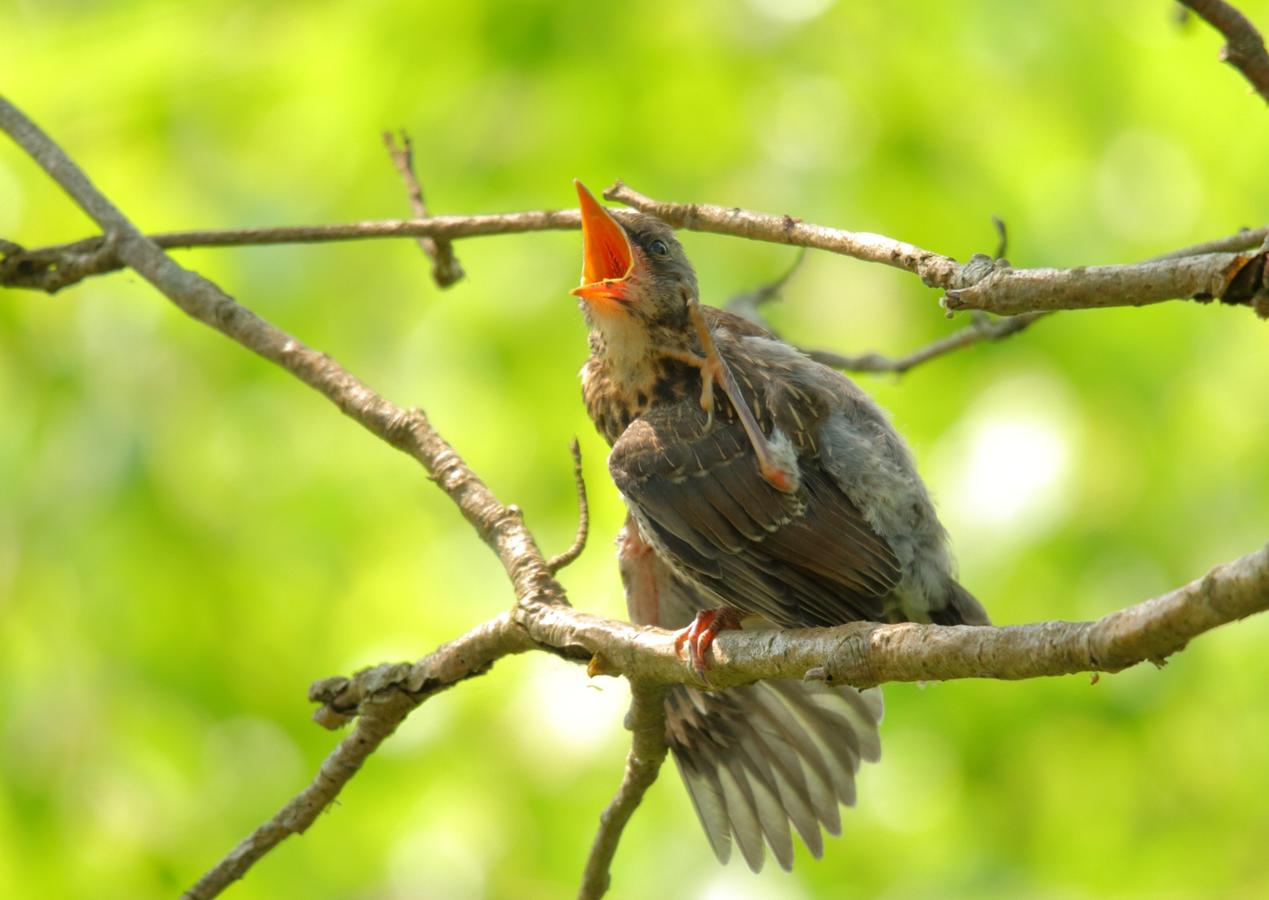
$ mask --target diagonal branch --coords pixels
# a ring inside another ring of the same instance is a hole
[[[406,132],[401,130],[401,146],[396,144],[390,131],[385,131],[382,137],[391,159],[405,183],[414,219],[425,219],[430,215],[414,168],[412,140]],[[432,275],[437,285],[442,288],[448,287],[460,280],[465,274],[454,253],[450,239],[422,236],[416,239],[420,248],[433,264]]]
[[[631,684],[632,700],[625,724],[632,733],[632,746],[627,758],[623,780],[613,800],[600,816],[600,824],[585,867],[578,900],[593,900],[606,894],[610,881],[610,867],[625,827],[642,800],[647,790],[656,779],[668,752],[666,732],[665,688],[635,682]]]
[[[416,459],[455,503],[486,544],[498,554],[521,601],[561,602],[565,593],[552,576],[518,509],[503,506],[432,426],[421,409],[403,410],[380,396],[327,355],[314,350],[237,303],[215,284],[178,264],[145,236],[95,187],[69,157],[12,104],[0,96],[0,125],[104,231],[102,249],[139,273],[184,312],[286,370],[317,391],[373,434]]]
[[[306,831],[384,740],[391,735],[410,712],[428,698],[461,681],[487,672],[499,658],[533,648],[526,634],[505,613],[441,647],[412,665],[401,664],[360,673],[352,679],[336,678],[317,683],[310,690],[310,699],[325,702],[319,713],[355,699],[355,711],[359,714],[353,731],[339,743],[322,764],[313,781],[276,814],[250,834],[182,896],[188,900],[204,900],[215,897],[288,836]]]
[[[997,341],[1024,331],[1040,319],[1053,313],[1047,311],[1026,313],[995,320],[976,320],[964,328],[901,357],[890,357],[876,353],[845,355],[829,350],[804,350],[810,358],[830,367],[847,371],[903,374],[921,364],[977,343]]]
[[[1179,0],[1228,39],[1221,52],[1221,59],[1238,69],[1260,96],[1269,104],[1269,56],[1262,37],[1253,24],[1236,8],[1222,0]]]

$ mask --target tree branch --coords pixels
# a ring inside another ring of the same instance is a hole
[[[1228,39],[1221,52],[1221,59],[1238,69],[1260,96],[1269,104],[1269,56],[1262,37],[1253,24],[1236,8],[1222,0],[1179,0]]]
[[[319,714],[337,708],[348,712],[318,720],[332,728],[354,711],[358,714],[355,727],[324,760],[314,780],[275,815],[252,832],[183,895],[188,900],[204,900],[215,897],[285,838],[306,831],[384,740],[391,735],[410,712],[428,698],[461,681],[487,672],[499,658],[533,648],[532,642],[507,612],[446,644],[414,664],[399,664],[362,671],[352,678],[332,678],[312,685],[309,699],[325,703]]]
[[[1064,269],[1015,269],[1006,262],[978,254],[962,265],[953,259],[885,236],[810,225],[796,218],[704,204],[680,204],[653,200],[618,181],[604,192],[604,196],[660,218],[675,227],[718,233],[775,243],[812,247],[867,261],[888,265],[917,275],[925,284],[945,290],[942,302],[949,311],[975,309],[1006,315],[1046,311],[1144,305],[1174,299],[1219,300],[1253,307],[1261,318],[1269,318],[1269,281],[1265,280],[1269,245],[1263,244],[1251,253],[1214,253],[1181,258],[1163,258],[1135,264]]]
[[[884,236],[807,224],[796,218],[703,204],[680,204],[655,201],[617,181],[604,196],[660,217],[675,227],[828,251],[909,271],[931,286],[944,289],[943,305],[950,311],[975,309],[1007,315],[1046,311],[1144,305],[1173,299],[1218,300],[1252,307],[1262,319],[1269,316],[1269,227],[1246,232],[1198,247],[1206,251],[1181,257],[1174,253],[1136,264],[1065,269],[1017,269],[979,253],[963,265],[948,257]],[[427,236],[444,240],[485,235],[580,228],[579,212],[571,209],[491,215],[434,217],[429,219],[373,221],[338,225],[160,233],[147,240],[153,248],[233,246]],[[0,247],[0,285],[55,292],[84,278],[118,269],[126,263],[116,246],[99,237],[27,251],[10,242]],[[1205,252],[1212,246],[1251,248],[1251,252]]]
[[[170,249],[340,242],[375,239],[430,237],[439,240],[518,233],[580,229],[580,213],[574,209],[465,216],[436,216],[421,220],[401,219],[368,221],[328,225],[263,227],[214,230],[193,230],[156,233],[147,239],[158,248]],[[0,263],[0,286],[35,289],[53,294],[88,277],[116,271],[127,266],[124,260],[100,236],[29,250],[10,243]]]
[[[626,726],[632,733],[632,746],[627,758],[623,780],[614,798],[600,816],[600,823],[584,871],[578,900],[596,900],[605,894],[610,884],[610,867],[623,831],[647,790],[656,779],[668,752],[664,698],[664,687],[631,682],[632,702],[626,718]]]
[[[844,371],[903,374],[918,365],[979,342],[1000,340],[1021,332],[1050,312],[1024,313],[993,322],[981,313],[976,313],[971,324],[956,332],[902,357],[890,357],[875,352],[853,355],[847,355],[824,349],[810,349],[799,345],[798,349],[820,364]],[[762,306],[778,299],[792,277],[800,270],[807,249],[803,246],[791,267],[775,280],[756,289],[733,297],[724,305],[727,309],[775,331],[762,314]],[[993,215],[992,220],[999,239],[995,259],[1003,257],[1007,244],[1007,231],[1004,221]]]
[[[1002,340],[1025,330],[1038,320],[1052,314],[1046,311],[1026,313],[995,320],[977,319],[967,326],[902,357],[890,357],[876,353],[845,355],[829,350],[804,350],[810,358],[830,367],[853,372],[869,372],[902,374],[921,364],[976,343]]]
[[[570,449],[574,464],[574,478],[576,486],[578,502],[578,527],[573,543],[566,550],[547,561],[547,567],[552,573],[556,573],[574,561],[584,549],[588,537],[589,521],[589,512],[587,494],[582,465],[579,442],[574,438],[571,443]]]
[[[193,271],[180,266],[140,232],[93,185],[65,153],[6,99],[0,96],[0,127],[39,164],[104,231],[102,249],[139,273],[184,312],[286,370],[317,391],[373,434],[417,460],[455,503],[486,544],[498,554],[521,602],[560,602],[565,593],[552,576],[517,507],[504,507],[432,426],[421,409],[403,410],[381,397],[327,355],[314,350],[237,303],[217,286]]]
[[[429,213],[413,164],[413,143],[404,129],[400,131],[401,145],[396,144],[390,131],[383,132],[383,141],[391,159],[405,183],[414,219],[428,219]],[[454,254],[452,242],[448,239],[423,236],[416,239],[418,246],[432,262],[433,279],[439,287],[445,288],[459,281],[464,275],[464,271]]]
[[[654,697],[665,685],[700,683],[693,669],[676,655],[672,633],[597,618],[572,609],[516,507],[502,505],[418,410],[406,411],[392,405],[334,362],[242,307],[211,282],[175,263],[101,194],[58,146],[7,101],[0,97],[0,125],[104,230],[92,253],[136,270],[186,313],[295,375],[372,433],[418,460],[502,561],[518,600],[512,611],[477,628],[414,665],[382,666],[314,684],[310,696],[321,705],[314,717],[329,728],[358,716],[354,731],[332,752],[311,784],[207,874],[186,896],[213,897],[288,835],[305,829],[412,708],[440,689],[484,671],[500,656],[537,647],[590,665],[590,670],[625,674],[632,683],[632,749],[625,782],[602,822],[583,890],[601,890],[621,829],[666,755]],[[716,640],[708,688],[715,689],[766,678],[813,677],[863,687],[886,682],[981,677],[1016,679],[1089,671],[1116,671],[1146,659],[1160,661],[1206,630],[1269,608],[1269,550],[1267,546],[1170,593],[1090,623],[1044,623],[1003,628],[855,623],[831,629],[725,633]],[[948,258],[900,247],[906,263],[930,277],[964,277],[975,261],[953,272],[944,268]],[[763,216],[733,211],[746,231],[762,226]],[[846,246],[829,228],[801,238]],[[508,217],[482,217],[484,233],[500,233]],[[510,217],[521,225],[536,216],[577,217],[573,212]],[[691,207],[698,219],[714,208]]]
[[[622,675],[645,683],[682,684],[719,689],[771,678],[823,677],[863,689],[885,683],[984,678],[1014,680],[1088,672],[1116,672],[1147,660],[1159,661],[1180,650],[1195,637],[1218,626],[1269,610],[1269,550],[1268,546],[1216,568],[1195,581],[1092,622],[1049,622],[999,627],[854,622],[832,628],[725,631],[714,642],[707,686],[676,653],[673,632],[596,618],[568,607],[537,607],[515,613],[538,644],[570,649],[572,656],[596,655],[591,671]]]

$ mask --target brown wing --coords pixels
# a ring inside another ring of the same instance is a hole
[[[784,627],[838,624],[857,619],[880,620],[885,616],[882,602],[901,578],[894,552],[874,532],[813,455],[801,458],[801,488],[793,495],[776,490],[761,477],[751,446],[740,424],[716,420],[709,429],[695,399],[651,410],[631,425],[615,444],[608,463],[614,480],[649,535],[676,568],[728,606],[765,617]]]

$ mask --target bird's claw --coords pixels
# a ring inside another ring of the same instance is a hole
[[[720,631],[739,629],[741,625],[741,613],[727,606],[714,609],[702,610],[697,612],[691,624],[675,633],[674,644],[676,655],[681,656],[683,645],[687,643],[689,663],[702,680],[706,680],[707,665],[706,654]]]

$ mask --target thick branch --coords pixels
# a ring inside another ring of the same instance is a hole
[[[606,894],[610,881],[610,867],[625,827],[647,790],[656,779],[668,752],[666,737],[665,688],[633,682],[632,687],[632,703],[626,719],[626,726],[632,733],[632,746],[628,755],[623,780],[613,800],[600,816],[600,824],[587,861],[579,894],[579,900],[594,900]]]
[[[534,645],[506,613],[442,646],[413,665],[382,666],[359,673],[351,679],[337,678],[315,684],[310,690],[310,699],[324,702],[323,711],[337,707],[360,713],[353,730],[326,758],[313,781],[275,815],[250,834],[182,896],[190,900],[205,900],[216,896],[289,835],[303,833],[336,798],[341,790],[385,739],[392,734],[410,712],[429,697],[465,679],[485,673],[499,658],[529,649]]]
[[[1185,5],[1225,36],[1227,42],[1221,52],[1221,59],[1239,70],[1260,96],[1269,104],[1269,56],[1262,37],[1256,28],[1239,10],[1222,0],[1180,0]]]
[[[1227,564],[1186,585],[1093,622],[1051,622],[1001,627],[940,626],[909,623],[887,625],[859,622],[826,629],[726,631],[715,640],[708,687],[722,688],[769,678],[825,677],[862,688],[885,683],[981,678],[1013,680],[1087,672],[1115,672],[1147,660],[1161,660],[1185,647],[1191,639],[1216,627],[1269,609],[1269,550],[1268,546]],[[536,607],[515,612],[534,640],[540,644],[569,649],[572,656],[597,655],[592,671],[624,675],[646,683],[701,685],[691,668],[676,654],[672,632],[596,618],[566,607]]]

